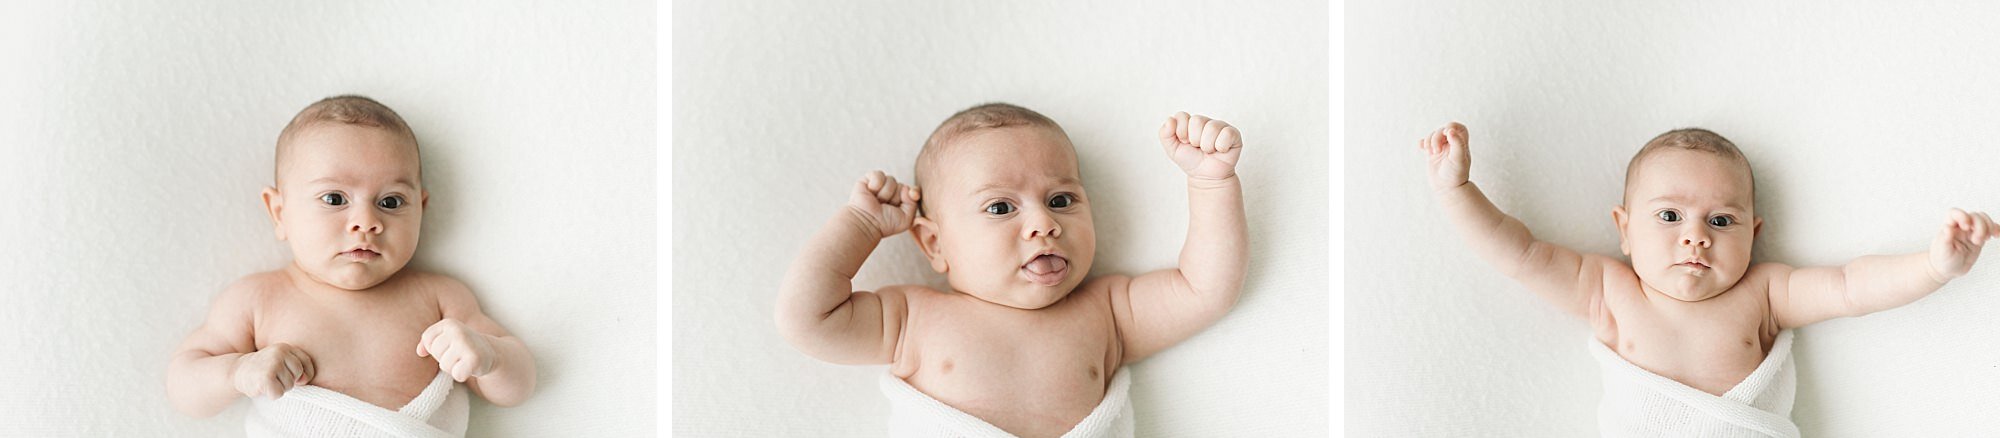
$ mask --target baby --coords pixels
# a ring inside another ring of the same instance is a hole
[[[1420,140],[1419,146],[1428,156],[1429,180],[1451,221],[1483,259],[1567,313],[1588,319],[1594,333],[1593,352],[1607,368],[1599,421],[1605,435],[1668,435],[1739,436],[1797,436],[1797,428],[1789,422],[1794,377],[1787,365],[1790,329],[1834,318],[1863,315],[1909,304],[1969,271],[1987,240],[2000,229],[1986,214],[1952,210],[1926,252],[1892,256],[1866,255],[1844,266],[1799,268],[1776,263],[1751,263],[1752,244],[1765,220],[1757,215],[1751,166],[1734,144],[1713,132],[1695,128],[1670,131],[1649,141],[1628,164],[1623,203],[1610,211],[1629,262],[1536,240],[1522,223],[1498,210],[1470,180],[1467,128],[1454,122]]]
[[[318,101],[297,114],[278,137],[273,187],[263,189],[262,198],[279,240],[288,242],[294,258],[284,269],[250,275],[235,282],[215,297],[204,323],[187,337],[169,364],[167,393],[177,409],[190,416],[210,417],[241,398],[252,397],[254,407],[246,426],[253,435],[369,436],[429,429],[463,435],[467,412],[463,393],[451,389],[459,381],[495,405],[512,406],[522,403],[535,391],[536,367],[527,346],[483,313],[472,292],[463,283],[443,275],[404,269],[415,251],[429,192],[424,189],[417,140],[409,126],[390,108],[363,96],[339,96]]]
[[[882,385],[892,404],[891,434],[933,436],[1130,434],[1131,420],[1124,393],[1128,376],[1118,370],[1184,340],[1224,316],[1238,298],[1247,267],[1247,231],[1240,184],[1234,170],[1243,145],[1236,129],[1221,121],[1179,113],[1166,120],[1157,133],[1167,156],[1187,174],[1191,211],[1188,235],[1176,268],[1136,276],[1106,275],[1088,278],[1096,245],[1090,198],[1084,187],[1075,150],[1062,128],[1044,115],[1017,106],[995,103],[973,107],[949,117],[928,138],[916,162],[916,185],[904,186],[877,170],[856,181],[848,202],[806,244],[785,278],[776,308],[777,325],[790,344],[812,357],[839,364],[889,364]],[[856,291],[850,281],[879,241],[908,230],[934,270],[946,276],[950,291],[915,285],[886,286],[874,291]]]

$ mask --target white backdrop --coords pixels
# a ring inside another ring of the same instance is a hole
[[[1945,7],[1888,5],[1836,8],[1812,2],[1670,2],[1666,3],[1369,1],[1347,5],[1345,70],[1346,432],[1362,436],[1461,436],[1499,433],[1538,436],[1594,436],[1599,373],[1586,351],[1587,325],[1560,314],[1477,259],[1452,231],[1429,192],[1415,139],[1453,119],[1472,129],[1473,178],[1501,208],[1524,221],[1538,237],[1585,251],[1617,255],[1617,238],[1608,213],[1621,195],[1624,164],[1643,142],[1668,129],[1694,125],[1715,129],[1742,147],[1755,167],[1764,226],[1753,257],[1798,265],[1839,265],[1864,254],[1924,251],[1950,207],[2000,211],[2000,149],[1990,145],[2000,130],[2000,83],[1990,76],[2000,65],[2000,32],[1989,25],[2000,6]],[[1795,350],[1800,382],[1794,418],[1806,436],[1964,436],[2000,430],[2000,324],[2000,250],[1989,249],[1973,272],[1910,306],[1868,316],[1823,323],[1800,330]]]
[[[482,2],[81,2],[11,2],[0,15],[0,199],[0,377],[0,436],[240,436],[243,402],[213,419],[191,419],[174,411],[164,397],[165,368],[174,348],[201,320],[212,296],[237,277],[287,264],[290,251],[274,238],[257,193],[271,180],[274,137],[296,111],[319,98],[342,93],[369,94],[398,110],[420,135],[431,202],[415,266],[451,275],[472,286],[488,313],[521,337],[538,356],[540,391],[522,407],[503,409],[475,400],[470,433],[476,436],[634,436],[654,433],[655,367],[654,13],[649,2],[530,4],[501,7]]]
[[[1064,125],[1079,150],[1099,232],[1095,273],[1136,273],[1173,266],[1184,237],[1187,212],[1185,177],[1160,151],[1154,133],[1166,116],[1185,108],[1239,125],[1248,142],[1238,171],[1244,181],[1253,252],[1247,288],[1237,307],[1215,327],[1132,368],[1140,436],[1325,436],[1328,432],[1326,221],[1326,9],[1318,2],[1011,2],[1002,4],[912,1],[852,2],[776,1],[681,3],[674,12],[674,433],[695,436],[880,436],[886,429],[887,404],[875,387],[880,368],[824,364],[795,351],[777,335],[772,314],[779,280],[799,247],[843,203],[854,180],[870,169],[883,169],[907,181],[920,145],[935,125],[957,110],[986,101],[1008,101],[1040,111]],[[942,284],[906,236],[885,240],[855,280],[858,288],[900,283]]]

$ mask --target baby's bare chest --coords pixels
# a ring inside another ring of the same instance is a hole
[[[945,305],[914,309],[895,368],[910,371],[905,380],[932,397],[1007,429],[1011,424],[1035,431],[1033,424],[1074,425],[1101,401],[1106,384],[1117,367],[1117,338],[1108,306],[1068,305],[1031,311]]]
[[[1703,302],[1655,302],[1650,305],[1613,306],[1609,309],[1618,322],[1615,345],[1608,345],[1628,361],[1650,371],[1712,394],[1725,392],[1739,383],[1759,366],[1766,356],[1773,334],[1767,301],[1760,292],[1736,290]]]
[[[330,389],[391,410],[399,408],[417,395],[435,376],[438,370],[434,359],[416,356],[416,347],[424,330],[440,319],[440,312],[432,301],[419,299],[343,300],[315,300],[308,297],[295,296],[262,303],[256,328],[256,342],[259,349],[275,343],[286,343],[302,349],[313,359],[316,374],[310,384]]]

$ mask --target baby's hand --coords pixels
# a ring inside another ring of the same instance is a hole
[[[316,373],[312,358],[303,350],[285,343],[275,343],[255,352],[241,356],[232,375],[232,382],[236,390],[246,396],[270,399],[277,399],[290,389],[310,382]]]
[[[1167,120],[1159,130],[1159,139],[1170,158],[1191,177],[1210,179],[1226,179],[1235,175],[1234,170],[1242,148],[1242,140],[1237,129],[1225,122],[1183,112],[1178,112]]]
[[[916,214],[917,201],[922,198],[918,187],[899,184],[894,178],[878,170],[869,173],[858,181],[850,196],[849,206],[864,220],[880,232],[880,237],[884,238],[895,235],[911,228]]]
[[[1427,153],[1430,182],[1434,190],[1452,189],[1469,181],[1469,132],[1465,126],[1456,122],[1452,122],[1420,140],[1420,149]]]
[[[1950,213],[1943,227],[1935,238],[1930,253],[1930,263],[1940,282],[1947,281],[1966,274],[1977,260],[1984,243],[2000,231],[2000,227],[1985,213],[1975,212],[1970,213],[1954,208]]]
[[[446,318],[430,326],[423,333],[416,352],[419,357],[430,356],[436,360],[441,370],[449,373],[455,381],[463,382],[470,378],[483,376],[491,372],[498,357],[487,335],[481,334],[455,319]]]

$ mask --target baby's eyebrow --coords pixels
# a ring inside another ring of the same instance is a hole
[[[329,183],[346,185],[352,183],[351,179],[343,177],[328,176],[315,179],[308,182],[308,184],[316,184]],[[415,184],[411,179],[404,177],[401,177],[391,182],[391,186],[400,185],[406,188],[416,188]]]
[[[1013,185],[998,183],[988,183],[974,188],[970,193],[976,194],[983,193],[990,190],[1007,189],[1011,189]],[[1063,186],[1080,185],[1079,179],[1065,176],[1056,178],[1054,186]]]
[[[1665,195],[1650,200],[1649,203],[1656,203],[1662,201],[1672,202],[1678,204],[1693,204],[1688,199],[1679,195]],[[1736,210],[1745,210],[1745,208],[1734,201],[1724,204],[1724,207]]]

